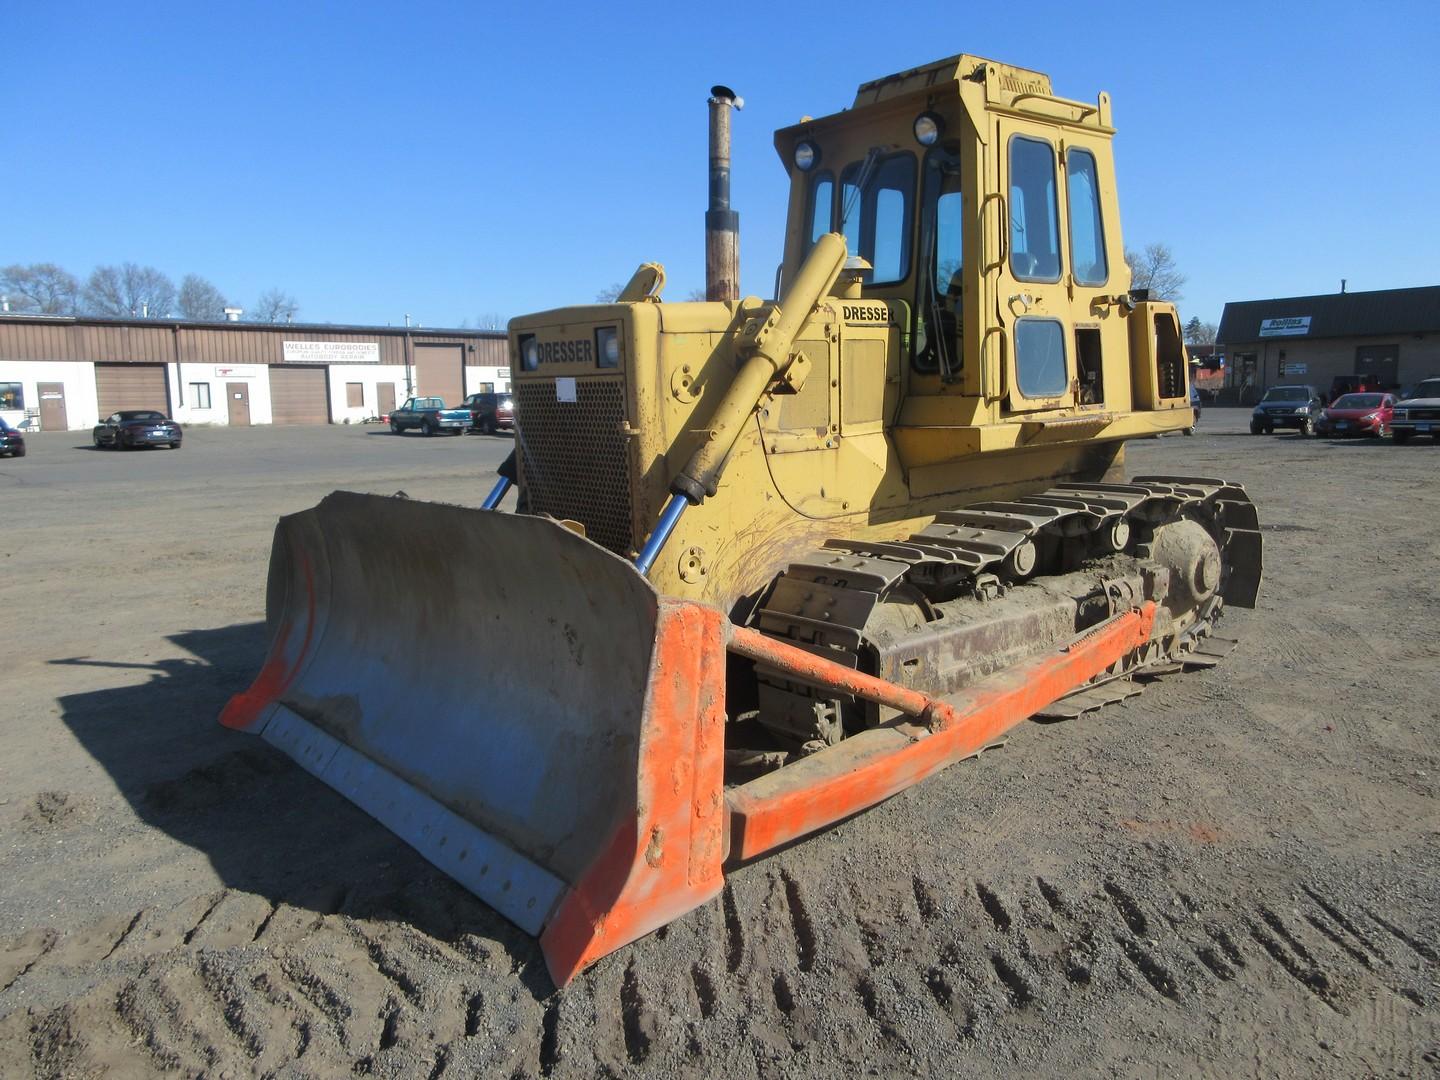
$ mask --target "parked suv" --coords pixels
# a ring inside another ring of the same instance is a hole
[[[1389,426],[1396,444],[1403,444],[1415,435],[1427,435],[1440,445],[1440,377],[1431,377],[1421,381],[1408,396],[1395,405]]]
[[[484,434],[493,434],[500,429],[513,429],[514,421],[513,397],[507,393],[483,392],[474,394],[466,398],[462,406],[471,410],[471,428]]]
[[[1296,384],[1270,387],[1253,411],[1249,429],[1252,434],[1270,434],[1277,428],[1294,428],[1306,436],[1314,434],[1316,422],[1325,403],[1315,386]]]

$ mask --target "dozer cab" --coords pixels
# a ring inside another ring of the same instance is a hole
[[[778,131],[774,142],[791,181],[784,259],[773,300],[737,296],[738,217],[728,204],[730,91],[712,91],[706,302],[665,302],[663,268],[643,264],[614,303],[567,307],[514,319],[508,328],[515,406],[515,451],[482,510],[339,492],[278,524],[266,601],[273,646],[253,686],[230,702],[222,722],[262,735],[404,838],[475,894],[540,940],[552,976],[561,986],[592,961],[716,896],[725,870],[841,820],[990,745],[1028,716],[1071,717],[1127,695],[1150,676],[1216,663],[1232,644],[1212,633],[1224,605],[1254,606],[1262,552],[1255,510],[1241,486],[1219,478],[1124,475],[1124,441],[1183,431],[1193,423],[1177,309],[1130,288],[1116,195],[1110,102],[1061,99],[1044,74],[962,55],[860,86],[851,108]],[[496,509],[513,484],[516,513]]]

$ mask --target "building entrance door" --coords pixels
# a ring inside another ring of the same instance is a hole
[[[228,421],[231,426],[247,426],[251,424],[248,394],[248,384],[241,382],[231,382],[226,384]]]
[[[1398,344],[1364,345],[1357,348],[1355,374],[1366,378],[1366,386],[1374,386],[1387,389],[1398,385]]]
[[[385,416],[394,411],[396,406],[394,383],[389,383],[377,383],[378,415]]]
[[[41,431],[63,431],[68,429],[63,383],[38,383],[37,390],[40,401],[40,415]]]

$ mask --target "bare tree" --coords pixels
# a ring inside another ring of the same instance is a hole
[[[8,298],[10,310],[15,311],[57,315],[70,315],[76,313],[80,289],[78,279],[54,263],[37,263],[28,265],[13,265],[0,269],[0,293]]]
[[[494,311],[483,313],[476,318],[476,329],[490,331],[505,331],[508,321],[508,317]]]
[[[1151,243],[1140,253],[1126,249],[1124,256],[1132,274],[1131,289],[1148,289],[1152,298],[1178,302],[1183,296],[1181,289],[1188,279],[1181,273],[1170,249],[1164,243]]]
[[[292,321],[299,310],[298,303],[292,295],[278,288],[272,288],[262,294],[250,312],[250,321],[266,323],[287,323]]]
[[[687,294],[686,299],[693,302],[703,302],[707,300],[707,290],[703,287],[696,287]]]
[[[222,321],[227,301],[215,285],[206,279],[195,274],[188,274],[182,279],[179,290],[177,306],[179,315],[183,318],[198,321]]]
[[[1197,315],[1188,321],[1184,328],[1184,336],[1187,344],[1201,346],[1209,346],[1215,344],[1218,330],[1215,324],[1201,321]]]
[[[624,282],[616,282],[598,292],[595,299],[595,303],[611,303],[615,302],[626,286]]]
[[[163,318],[169,316],[175,308],[176,292],[174,284],[164,273],[153,267],[143,267],[127,261],[119,266],[99,266],[92,272],[81,295],[86,313],[110,317]]]

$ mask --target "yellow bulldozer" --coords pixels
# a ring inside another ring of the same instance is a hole
[[[1132,287],[1121,240],[1108,96],[1089,104],[1056,96],[1046,75],[964,54],[861,85],[850,108],[777,131],[774,142],[791,181],[788,223],[774,301],[738,296],[738,217],[729,204],[731,90],[711,90],[706,301],[667,303],[659,264],[641,265],[615,302],[562,308],[513,319],[508,332],[516,410],[514,452],[482,509],[340,492],[278,523],[266,600],[273,645],[252,687],[229,702],[221,721],[262,736],[383,823],[480,898],[540,940],[553,979],[561,986],[591,962],[716,896],[725,870],[835,823],[988,746],[1029,716],[1072,717],[1128,696],[1148,677],[1216,663],[1234,643],[1212,633],[1224,605],[1253,606],[1262,570],[1257,513],[1241,486],[1216,477],[1124,476],[1124,441],[1182,431],[1194,423],[1177,309]],[[513,485],[517,513],[497,509]]]

